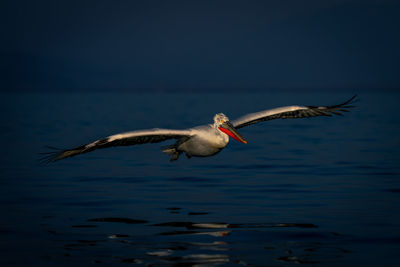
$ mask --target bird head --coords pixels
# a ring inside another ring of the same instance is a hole
[[[222,132],[230,136],[236,140],[242,143],[244,143],[246,144],[247,142],[235,128],[230,122],[228,117],[224,114],[223,113],[219,113],[214,116],[214,126],[220,130]]]

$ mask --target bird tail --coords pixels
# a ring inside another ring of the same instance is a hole
[[[171,162],[176,160],[178,159],[181,152],[178,151],[176,145],[168,145],[170,146],[166,146],[162,147],[162,152],[167,154],[171,156],[170,160]]]

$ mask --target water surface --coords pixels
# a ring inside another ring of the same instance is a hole
[[[46,264],[73,265],[131,263],[141,265],[163,266],[168,265],[276,266],[307,265],[397,265],[400,246],[400,194],[399,137],[400,121],[397,111],[398,93],[360,92],[357,108],[343,116],[290,120],[275,120],[247,127],[240,131],[248,141],[247,146],[232,140],[227,148],[214,157],[188,159],[183,156],[176,162],[170,163],[167,156],[161,153],[160,147],[168,143],[116,148],[100,150],[45,166],[38,165],[37,159],[46,145],[67,148],[83,144],[118,132],[156,127],[180,129],[211,122],[214,113],[223,112],[233,119],[246,113],[290,104],[336,104],[352,96],[348,93],[274,93],[236,94],[125,94],[121,93],[49,94],[2,94],[0,133],[2,150],[0,189],[0,204],[2,215],[0,226],[1,264],[6,265]]]

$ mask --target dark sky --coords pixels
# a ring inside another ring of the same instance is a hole
[[[138,1],[56,1],[10,1],[1,4],[0,19],[3,40],[0,45],[1,61],[1,91],[28,90],[132,90],[145,89],[162,90],[183,89],[200,90],[217,88],[230,89],[310,88],[315,89],[350,88],[379,88],[400,89],[400,1],[382,0],[364,0],[300,1],[296,0],[256,1]]]

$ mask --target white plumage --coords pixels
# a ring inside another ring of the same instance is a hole
[[[115,146],[126,146],[150,143],[156,143],[171,139],[177,139],[176,143],[163,148],[163,152],[171,156],[171,161],[178,159],[180,153],[185,153],[189,158],[193,156],[200,157],[205,157],[214,155],[221,151],[229,142],[229,136],[243,143],[248,143],[240,134],[237,129],[260,122],[275,119],[300,118],[320,116],[343,115],[339,112],[348,112],[348,109],[355,106],[350,105],[355,102],[356,95],[351,98],[342,104],[327,106],[290,106],[275,108],[245,115],[231,122],[228,117],[221,113],[214,115],[214,124],[204,125],[184,130],[158,129],[140,130],[116,134],[75,148],[44,153],[42,153],[47,155],[41,160],[46,163],[57,161],[69,157],[89,152],[97,149]]]

